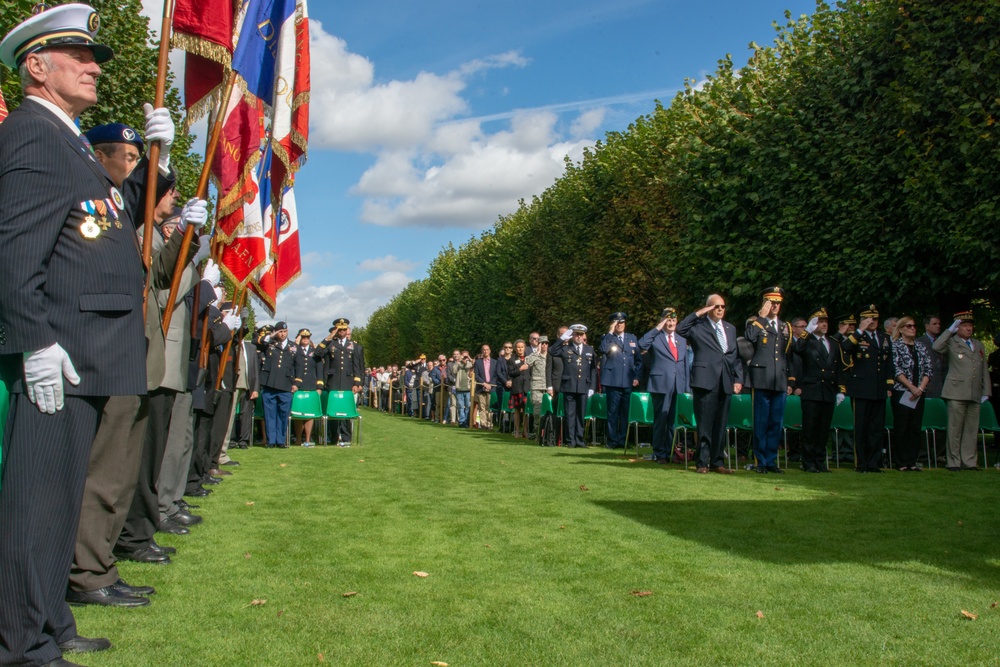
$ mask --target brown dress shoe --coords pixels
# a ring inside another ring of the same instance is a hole
[[[701,474],[707,474],[709,471],[709,469],[705,467],[700,467],[696,468],[696,473]]]
[[[732,474],[735,472],[731,469],[727,468],[723,466],[712,468],[712,472],[723,474]]]
[[[217,477],[226,476],[231,476],[233,473],[227,470],[222,470],[217,468],[213,468],[208,471],[209,475]]]

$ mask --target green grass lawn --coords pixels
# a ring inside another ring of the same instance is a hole
[[[206,522],[187,536],[161,536],[179,550],[170,566],[122,564],[125,580],[158,588],[151,607],[133,610],[76,608],[81,635],[111,637],[114,650],[77,658],[85,665],[416,665],[702,665],[997,665],[1000,625],[1000,523],[997,519],[999,472],[985,472],[859,475],[845,469],[830,475],[693,474],[678,467],[630,461],[605,449],[542,448],[496,434],[460,430],[364,411],[364,447],[236,451],[242,465],[200,505]],[[976,621],[962,618],[962,609],[978,615]]]

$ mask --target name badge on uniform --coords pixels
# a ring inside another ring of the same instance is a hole
[[[629,346],[630,344],[630,347],[634,348],[636,347],[636,343],[634,341],[630,341]]]

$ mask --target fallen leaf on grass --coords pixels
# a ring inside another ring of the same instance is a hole
[[[759,619],[763,619],[764,617],[763,611],[759,610],[756,613],[757,618]]]
[[[489,543],[485,543],[484,546],[486,548],[492,548],[490,544]]]
[[[317,660],[320,662],[324,662],[325,660],[323,653],[318,653],[317,656]]]
[[[421,571],[415,571],[414,570],[413,575],[421,578],[425,578],[429,576],[429,573]]]
[[[284,611],[285,610],[279,610],[277,613],[277,617],[279,617],[279,618],[283,615]]]
[[[964,524],[962,520],[958,520],[957,523],[958,526],[963,526]]]
[[[279,464],[280,469],[281,468],[283,468],[287,467],[288,464],[286,463],[283,463]]]
[[[564,525],[559,526],[560,530],[563,530],[567,527]]]
[[[246,559],[250,559],[251,557],[251,556],[250,552],[245,552],[244,554],[244,558]]]
[[[362,459],[357,462],[361,463],[366,462],[364,461],[366,460]]]
[[[975,620],[979,617],[977,614],[967,611],[963,609],[961,612],[962,617],[969,620]]]
[[[248,501],[244,504],[247,506],[254,506],[256,502],[252,501]]]
[[[638,461],[638,459],[632,458],[628,459],[629,464],[630,463],[634,463]]]
[[[266,604],[267,600],[265,599],[254,599],[248,604],[244,606],[244,608],[254,606],[262,606]]]
[[[997,608],[1000,603],[996,602],[994,602],[991,604],[991,608]]]
[[[354,591],[350,591],[342,594],[342,597],[348,598],[351,597],[356,596],[358,593]]]
[[[433,661],[429,664],[439,667],[448,667],[448,663],[439,661]]]
[[[784,489],[784,487],[774,487],[774,490],[777,491],[783,491]]]
[[[589,488],[585,485],[580,485],[579,490],[585,492],[589,491]]]
[[[643,597],[648,596],[653,594],[653,591],[632,590],[630,594],[637,597]]]

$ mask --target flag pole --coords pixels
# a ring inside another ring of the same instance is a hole
[[[215,385],[217,391],[221,389],[222,380],[225,367],[228,362],[233,342],[238,335],[238,332],[242,331],[244,325],[243,322],[237,330],[233,332],[232,338],[228,341],[221,354],[219,369]],[[241,312],[245,303],[247,287],[243,286],[239,288],[238,296],[234,300],[234,311]],[[239,369],[234,367],[234,372]]]
[[[146,303],[150,286],[153,219],[157,202],[158,165],[161,149],[160,141],[151,142],[148,151],[148,169],[146,181],[146,198],[144,215],[142,257],[146,272],[143,296],[143,316],[145,322],[146,312]],[[158,58],[157,79],[153,107],[162,108],[165,102],[165,90],[170,47],[170,40],[173,18],[174,0],[164,0]]]
[[[231,71],[225,85],[207,149],[202,170],[195,197],[203,200],[207,194],[212,162],[221,136],[222,125],[232,92],[235,85],[237,75],[236,71]],[[163,315],[162,329],[165,335],[168,330],[179,288],[183,271],[187,263],[187,251],[194,236],[195,228],[191,226],[187,226],[184,233],[184,237],[173,275],[168,299]]]

